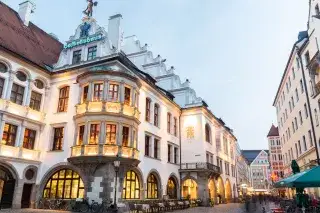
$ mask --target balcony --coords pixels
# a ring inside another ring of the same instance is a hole
[[[209,163],[202,162],[199,162],[195,163],[182,163],[181,166],[180,172],[208,172],[213,173],[217,175],[220,175],[220,167],[217,166]]]
[[[7,100],[1,99],[0,100],[0,110],[16,115],[36,121],[43,123],[44,123],[45,118],[46,114],[45,113],[34,110],[26,106],[19,105]]]
[[[40,161],[40,157],[41,151],[37,150],[33,150],[27,149],[20,147],[7,146],[7,145],[0,144],[0,157],[4,157],[16,159],[22,159],[36,161]]]
[[[71,147],[71,156],[68,160],[74,163],[80,163],[93,161],[93,162],[98,160],[100,162],[107,162],[117,157],[118,157],[123,160],[137,165],[140,161],[139,160],[139,150],[136,149],[131,147],[125,147],[116,145],[96,144],[94,145],[85,145],[75,146]]]
[[[119,102],[103,102],[97,101],[99,102],[88,102],[76,105],[76,111],[77,115],[88,113],[105,113],[103,112],[110,113],[121,114],[139,119],[140,111],[139,113],[138,108],[133,106],[122,104]]]

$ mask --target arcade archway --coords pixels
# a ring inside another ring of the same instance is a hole
[[[13,198],[14,194],[15,184],[16,180],[12,173],[5,167],[0,165],[0,200],[1,208],[11,208],[12,206]]]
[[[188,179],[184,181],[183,184],[182,197],[184,198],[197,199],[198,197],[198,192],[197,194],[198,189],[198,185],[197,185],[196,181],[195,181],[191,179]]]
[[[213,179],[210,179],[208,184],[209,192],[209,197],[210,199],[214,199],[215,200],[217,196],[217,192],[215,182]]]
[[[216,184],[217,192],[217,201],[218,203],[222,203],[222,202],[225,198],[225,189],[223,180],[220,176],[217,180],[217,186]]]
[[[227,202],[231,202],[230,201],[232,198],[232,193],[231,184],[229,180],[230,179],[226,179],[225,188],[225,197],[227,201]]]

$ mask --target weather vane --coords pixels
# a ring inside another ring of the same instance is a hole
[[[88,17],[92,17],[93,13],[93,7],[98,5],[98,2],[97,1],[93,2],[93,0],[87,0],[88,4],[86,10],[83,11],[84,14]]]

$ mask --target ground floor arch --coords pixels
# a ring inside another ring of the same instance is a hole
[[[0,200],[1,208],[11,208],[13,204],[14,195],[15,191],[15,187],[17,179],[16,175],[12,172],[10,167],[0,164]]]
[[[225,187],[224,182],[222,178],[223,177],[218,177],[217,182],[216,180],[217,186],[216,184],[217,190],[217,200],[218,198],[217,202],[219,203],[222,203],[225,199]]]
[[[209,191],[209,197],[212,201],[212,199],[215,200],[216,200],[217,194],[217,190],[216,185],[214,179],[209,179],[208,187]]]
[[[169,178],[167,184],[167,195],[169,199],[177,199],[178,197],[178,181],[176,177],[172,176],[170,177]]]
[[[232,193],[231,184],[229,179],[226,179],[225,188],[225,197],[228,203],[229,202],[230,202],[232,198]]]
[[[196,181],[192,179],[186,179],[185,181],[184,179],[182,186],[183,188],[182,193],[182,197],[184,198],[197,199],[198,197],[198,185]]]

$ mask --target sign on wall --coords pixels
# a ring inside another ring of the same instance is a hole
[[[83,45],[97,41],[104,39],[104,36],[101,34],[97,34],[99,35],[94,35],[86,37],[87,38],[83,38],[76,40],[75,40],[64,45],[64,49],[68,49],[82,45]]]

